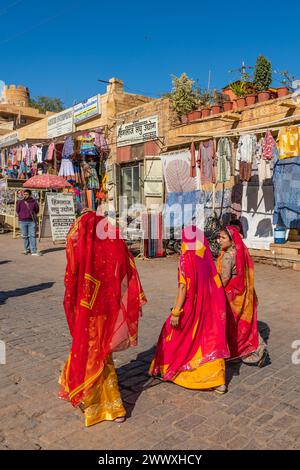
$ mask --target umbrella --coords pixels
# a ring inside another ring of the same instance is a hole
[[[60,189],[73,186],[68,182],[63,178],[64,177],[48,174],[44,174],[42,175],[37,175],[32,177],[26,181],[23,185],[24,188],[51,189]]]

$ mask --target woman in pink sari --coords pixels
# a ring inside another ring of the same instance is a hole
[[[217,273],[207,240],[198,228],[191,226],[183,229],[182,240],[182,252],[179,265],[179,281],[178,293],[174,308],[165,323],[158,341],[155,356],[150,367],[149,374],[155,376],[161,375],[162,379],[190,389],[214,389],[219,393],[226,393],[225,376],[225,358],[229,357],[226,339],[226,303],[221,281]]]

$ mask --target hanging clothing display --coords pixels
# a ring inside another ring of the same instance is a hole
[[[265,160],[273,160],[274,156],[274,150],[276,146],[276,143],[271,132],[268,129],[262,141],[262,158]]]
[[[48,148],[47,156],[47,160],[52,160],[54,156],[55,148],[55,144],[53,143],[51,143]]]
[[[239,165],[239,175],[241,181],[250,181],[252,173],[252,167],[253,161],[255,157],[256,151],[257,139],[255,135],[251,134],[246,134],[239,137],[238,146],[237,150],[236,159]]]
[[[89,165],[90,169],[90,175],[88,179],[87,184],[88,189],[99,189],[99,180],[97,175],[96,166],[97,165],[95,162],[91,162]]]
[[[163,243],[162,213],[158,212],[148,211],[150,212],[143,213],[141,219],[141,227],[143,231],[144,235],[144,256],[148,258],[153,258],[160,257],[164,256]]]
[[[297,126],[289,126],[291,127],[286,127],[280,130],[277,138],[279,154],[279,160],[283,159],[295,157],[300,156],[300,128]]]
[[[63,147],[62,153],[62,157],[71,157],[74,153],[74,142],[72,136],[68,136],[65,140]]]
[[[195,178],[190,176],[191,166],[191,154],[189,150],[181,150],[183,151],[172,152],[161,155],[162,166],[167,192],[187,192],[194,191],[200,188],[199,175]]]
[[[85,155],[97,156],[99,153],[97,148],[95,145],[95,133],[93,132],[85,132],[85,133],[77,139],[81,142],[80,147],[80,154]]]
[[[273,224],[283,225],[287,228],[300,228],[300,156],[289,158],[289,160],[278,160],[275,164],[273,177],[274,193],[275,204]]]
[[[229,139],[225,137],[226,138],[220,138],[218,142],[217,149],[217,183],[224,183],[230,180],[231,172],[231,168],[232,152],[231,145]]]
[[[213,140],[208,140],[200,143],[198,155],[198,165],[200,169],[200,175],[201,185],[211,184],[216,182],[215,172],[216,156],[215,148]]]
[[[61,166],[59,171],[58,176],[63,176],[63,177],[75,179],[75,174],[73,164],[71,160],[67,157],[63,157],[61,162]]]

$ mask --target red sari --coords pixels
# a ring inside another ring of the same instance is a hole
[[[248,250],[243,241],[237,228],[233,226],[227,226],[226,229],[231,236],[236,253],[236,274],[229,282],[225,288],[227,299],[227,337],[231,358],[243,357],[253,353],[257,349],[259,342],[257,315],[257,300],[254,287],[254,265]],[[217,267],[219,274],[221,274],[223,253],[221,253],[217,262]]]
[[[230,357],[226,341],[226,303],[221,281],[215,267],[208,243],[202,232],[194,227],[188,227],[183,231],[182,242],[182,252],[179,265],[179,283],[186,284],[186,297],[180,317],[180,322],[178,328],[173,328],[170,323],[170,314],[163,327],[158,342],[155,355],[149,371],[150,375],[161,375],[164,380],[170,380],[180,385],[190,388],[210,388],[225,384],[225,370],[223,358]]]
[[[107,394],[106,401],[109,405],[109,387],[117,385],[116,376],[111,357],[113,351],[121,350],[137,344],[138,323],[142,305],[146,302],[134,261],[124,241],[119,238],[118,232],[115,233],[116,239],[112,239],[114,229],[109,226],[105,218],[97,216],[95,212],[89,212],[78,218],[67,236],[67,264],[65,278],[65,287],[64,308],[72,339],[71,350],[60,379],[61,387],[59,397],[70,401],[74,407],[85,402],[95,409],[99,404],[93,402],[92,396],[100,398]],[[105,416],[109,419],[114,419],[114,414],[104,410],[101,416]],[[107,383],[108,389],[104,392],[100,389]],[[123,410],[118,397],[119,407]],[[89,424],[95,424],[95,418]],[[114,395],[119,397],[116,389]]]

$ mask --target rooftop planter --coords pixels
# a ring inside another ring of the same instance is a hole
[[[253,93],[248,95],[245,97],[246,102],[246,106],[250,106],[255,104],[256,102],[256,95],[257,94]]]
[[[286,86],[281,87],[277,88],[277,94],[278,98],[286,96],[290,93],[289,90],[290,89]]]
[[[218,104],[213,104],[211,107],[211,115],[217,114],[222,112],[222,106]]]
[[[187,117],[187,121],[190,122],[201,119],[202,115],[202,111],[200,110],[195,110],[193,111],[189,113],[188,113]]]
[[[260,103],[266,101],[270,99],[271,95],[269,91],[263,91],[259,92],[257,96],[258,96],[258,102]]]
[[[223,103],[223,107],[224,111],[226,111],[227,112],[232,110],[233,108],[233,101],[224,101]]]

